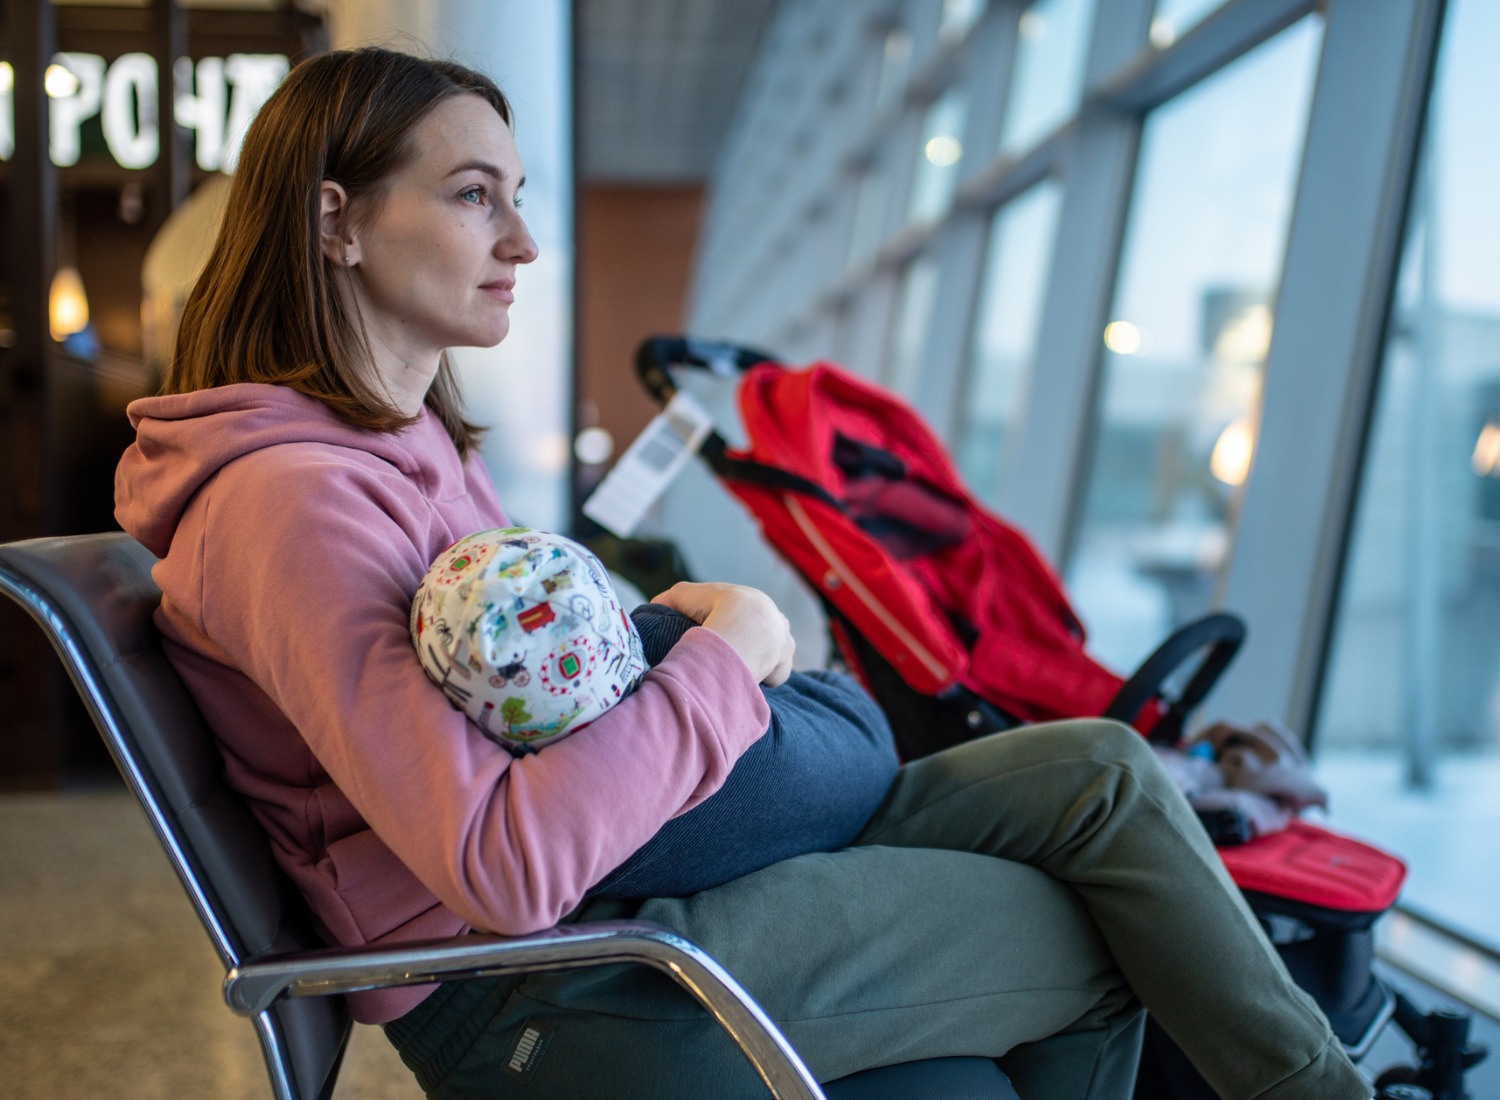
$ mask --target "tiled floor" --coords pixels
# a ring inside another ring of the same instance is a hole
[[[219,997],[219,964],[134,802],[119,790],[86,793],[0,796],[0,1096],[17,1100],[64,1100],[105,1097],[115,1100],[263,1100],[269,1093],[250,1024],[231,1015]],[[378,1029],[357,1028],[334,1100],[416,1100],[421,1095]],[[1389,1028],[1364,1064],[1375,1069],[1410,1059],[1410,1048]],[[1471,1100],[1500,1100],[1499,1058],[1470,1077]],[[1500,1050],[1500,1025],[1481,1020],[1475,1038]],[[1442,1000],[1426,988],[1403,977],[1404,986],[1426,1008]]]
[[[223,970],[137,806],[122,790],[81,794],[0,796],[0,1094],[14,1100],[68,1100],[78,1097],[130,1100],[265,1100],[270,1092],[251,1024],[231,1014],[219,995]],[[378,1029],[357,1027],[334,1100],[419,1100],[421,1092]]]

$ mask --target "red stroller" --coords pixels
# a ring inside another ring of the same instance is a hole
[[[939,442],[909,407],[874,385],[826,363],[792,371],[749,349],[677,337],[656,337],[640,345],[635,362],[643,385],[663,407],[678,389],[668,367],[701,367],[738,377],[737,400],[749,446],[737,452],[713,431],[701,453],[721,481],[754,515],[770,545],[797,570],[821,598],[838,652],[891,717],[902,757],[910,759],[1022,722],[1101,715],[1128,722],[1157,744],[1177,745],[1189,716],[1241,645],[1245,626],[1233,615],[1215,613],[1177,630],[1126,680],[1099,665],[1084,651],[1084,631],[1057,578],[1023,534],[991,514],[969,494]],[[1463,1100],[1463,1072],[1484,1053],[1467,1045],[1468,1019],[1420,1012],[1373,973],[1373,924],[1394,903],[1406,873],[1400,859],[1315,824],[1296,820],[1285,831],[1251,840],[1244,822],[1231,817],[1205,818],[1225,863],[1299,984],[1318,1000],[1350,1054],[1360,1058],[1392,1015],[1415,1043],[1421,1065],[1389,1069],[1379,1082],[1418,1084],[1438,1100]],[[1190,1100],[1214,1095],[1165,1035],[1151,1027],[1136,1096]]]

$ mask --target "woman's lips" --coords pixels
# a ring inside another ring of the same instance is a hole
[[[481,290],[503,302],[510,303],[514,301],[513,289],[516,281],[510,279],[506,279],[480,285]]]

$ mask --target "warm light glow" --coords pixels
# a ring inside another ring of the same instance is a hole
[[[1490,419],[1482,428],[1475,446],[1471,461],[1472,468],[1477,475],[1493,477],[1500,476],[1500,426]]]
[[[927,159],[936,166],[947,167],[957,163],[961,158],[963,152],[961,143],[954,137],[946,135],[940,135],[932,138],[925,144],[924,151]]]
[[[65,66],[54,63],[46,68],[44,76],[44,86],[47,96],[56,99],[66,98],[77,94],[81,86],[80,78]]]
[[[1171,20],[1163,18],[1157,18],[1152,20],[1149,31],[1149,36],[1151,44],[1158,49],[1165,50],[1176,42],[1177,35],[1175,26]]]
[[[70,336],[83,330],[89,324],[89,308],[82,281],[77,268],[63,267],[58,270],[53,279],[49,296],[49,325],[52,338],[59,342]]]
[[[1270,308],[1261,303],[1250,307],[1227,323],[1221,331],[1215,341],[1213,350],[1215,357],[1223,361],[1245,363],[1259,363],[1265,360],[1269,352],[1273,329],[1273,316]]]
[[[578,460],[585,465],[597,465],[606,461],[613,455],[615,444],[613,436],[608,430],[601,427],[590,427],[579,432],[574,442],[574,452]]]
[[[1142,331],[1131,322],[1120,320],[1109,323],[1104,330],[1103,339],[1110,351],[1120,355],[1134,355],[1142,349],[1144,341]]]
[[[14,84],[14,74],[12,66],[7,62],[0,61],[0,95],[11,94]]]
[[[1030,39],[1039,39],[1046,33],[1046,19],[1034,10],[1028,10],[1020,16],[1018,27],[1019,32],[1022,37]]]
[[[1235,420],[1226,427],[1215,444],[1210,457],[1210,471],[1215,478],[1226,485],[1237,487],[1243,484],[1248,476],[1254,452],[1255,436],[1250,419],[1246,416]]]

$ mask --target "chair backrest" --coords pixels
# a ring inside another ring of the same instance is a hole
[[[161,596],[151,577],[152,555],[127,535],[114,533],[42,539],[0,545],[0,589],[19,603],[42,626],[87,705],[121,773],[138,798],[227,970],[262,953],[321,948],[299,894],[274,863],[268,839],[241,798],[223,782],[221,758],[199,711],[167,659],[153,617]],[[276,1096],[313,1099],[330,1094],[351,1024],[341,997],[321,997],[284,1001],[255,1021]]]

